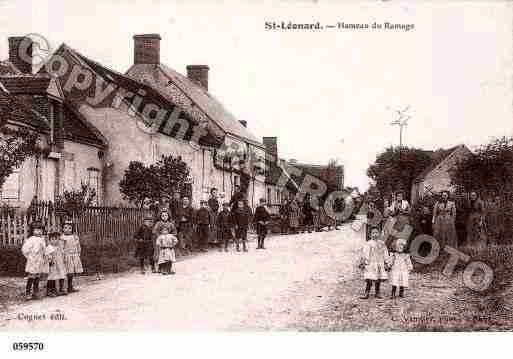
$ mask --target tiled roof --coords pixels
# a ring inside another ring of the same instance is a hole
[[[263,144],[226,109],[220,101],[202,87],[176,71],[163,64],[135,64],[127,71],[127,75],[148,84],[157,89],[167,98],[174,103],[176,103],[202,121],[207,121],[212,122],[225,133],[234,136],[259,147],[263,147]]]
[[[457,149],[465,145],[458,145],[453,147],[446,150],[442,149],[435,151],[426,151],[427,154],[431,156],[432,160],[431,164],[427,167],[414,179],[414,183],[420,182],[432,171],[439,165]]]
[[[124,89],[137,93],[141,90],[144,91],[144,101],[154,104],[161,108],[171,109],[177,104],[184,114],[184,118],[194,126],[202,122],[192,114],[184,110],[179,103],[172,103],[156,89],[145,83],[134,78],[121,74],[102,65],[86,57],[77,51],[64,44],[56,51],[68,51],[72,56],[105,80],[108,83],[113,83]],[[219,146],[224,141],[224,135],[218,129],[217,131],[211,126],[206,126],[207,134],[201,138],[201,143],[207,145]],[[165,122],[161,127],[161,129],[165,126]],[[144,108],[144,104],[139,108]]]
[[[67,139],[97,145],[103,147],[107,147],[107,142],[98,129],[97,129],[85,119],[81,113],[75,110],[72,106],[64,105],[64,134]]]
[[[3,121],[5,119],[9,122],[16,122],[25,124],[39,131],[48,132],[50,128],[44,117],[35,111],[26,106],[11,95],[0,90],[0,115]]]
[[[36,76],[30,75],[28,76],[1,76],[0,81],[9,92],[9,93],[14,95],[19,94],[38,95],[42,95],[46,94],[48,89],[50,85],[51,79],[49,76]]]

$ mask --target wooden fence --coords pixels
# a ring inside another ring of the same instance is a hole
[[[98,241],[107,240],[120,240],[131,239],[137,229],[142,223],[145,216],[151,214],[150,211],[136,208],[98,207],[87,207],[80,210],[80,213],[72,216],[77,231],[80,236],[86,235],[90,238]],[[0,212],[0,246],[20,246],[28,235],[30,224],[35,220],[41,221],[45,227],[47,232],[53,228],[60,229],[62,221],[68,217],[64,212],[57,209],[46,203],[40,203],[34,204],[24,213],[14,213],[11,211],[6,211]]]

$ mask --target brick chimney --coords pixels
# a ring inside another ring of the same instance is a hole
[[[186,67],[187,71],[187,77],[191,80],[196,83],[199,83],[207,92],[208,90],[208,78],[209,66],[207,65],[189,65]]]
[[[9,49],[9,61],[19,70],[24,74],[32,74],[32,59],[33,41],[28,37],[21,36],[19,37],[8,37]]]
[[[239,120],[240,124],[244,127],[247,127],[247,121],[243,120]]]
[[[266,149],[266,159],[273,162],[278,162],[278,158],[277,137],[263,137],[263,143]]]
[[[142,34],[138,35],[133,35],[134,43],[134,64],[160,64],[160,42],[161,38],[159,34]]]

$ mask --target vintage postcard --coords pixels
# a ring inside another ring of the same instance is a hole
[[[32,333],[123,331],[194,332],[499,332],[513,331],[513,3],[509,1],[215,1],[171,1],[91,0],[86,2],[2,0],[0,12],[0,331],[12,338],[6,345],[10,352],[45,351],[45,341],[25,338]]]

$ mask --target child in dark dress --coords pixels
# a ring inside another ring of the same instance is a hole
[[[228,202],[223,203],[223,207],[222,211],[218,214],[218,229],[220,234],[220,238],[223,242],[224,246],[224,251],[228,253],[228,244],[232,237],[232,230],[231,213],[229,209],[230,206]]]
[[[260,199],[260,204],[255,210],[253,221],[255,225],[258,239],[257,249],[264,249],[264,241],[267,234],[267,225],[271,218],[269,213],[265,205],[266,200],[263,198]]]
[[[154,241],[153,228],[153,217],[149,216],[144,218],[143,224],[137,231],[134,236],[135,241],[137,246],[136,248],[135,257],[139,259],[141,273],[145,275],[145,260],[148,260],[153,273],[156,273],[155,267],[155,263],[154,259],[155,255]]]

